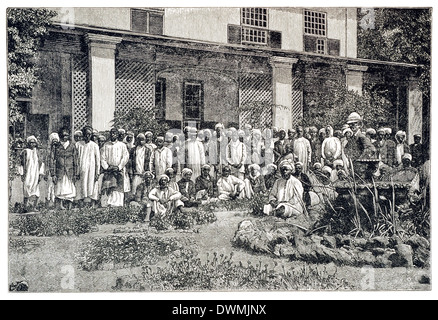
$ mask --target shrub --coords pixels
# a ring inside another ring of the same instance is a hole
[[[189,208],[178,211],[168,216],[162,217],[154,217],[151,221],[150,226],[155,228],[158,230],[167,230],[171,228],[180,229],[191,229],[196,225],[200,225],[204,224],[211,223],[217,220],[217,219],[213,211],[215,207],[208,205],[204,205],[197,208]]]
[[[352,289],[351,285],[344,279],[337,278],[336,274],[329,274],[326,270],[322,270],[316,266],[304,266],[300,268],[287,270],[284,266],[280,269],[276,263],[270,268],[266,263],[263,267],[261,262],[253,265],[249,260],[245,266],[242,262],[236,263],[232,261],[233,253],[228,256],[215,254],[211,255],[207,254],[207,261],[203,262],[194,253],[184,253],[178,260],[172,255],[164,268],[158,267],[154,269],[148,266],[144,267],[141,277],[136,275],[118,278],[113,289],[117,291],[128,290],[168,291],[181,290],[197,291],[202,290],[232,290],[236,291],[259,290],[332,290]]]
[[[113,264],[114,268],[129,268],[141,266],[147,264],[154,264],[158,262],[161,257],[164,257],[178,250],[188,250],[184,247],[191,243],[184,243],[180,240],[173,238],[164,238],[146,235],[110,235],[110,236],[95,238],[83,245],[79,253],[76,257],[82,270],[88,271],[101,270],[105,264]]]

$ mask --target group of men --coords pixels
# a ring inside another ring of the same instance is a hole
[[[215,126],[215,130],[187,127],[181,132],[170,130],[163,136],[154,137],[153,132],[138,133],[112,128],[107,137],[88,126],[74,133],[73,142],[69,130],[63,128],[57,133],[50,134],[46,157],[40,154],[37,140],[33,135],[27,138],[27,146],[22,153],[20,172],[22,176],[25,204],[29,211],[35,210],[37,201],[40,196],[39,183],[43,178],[48,182],[47,203],[62,209],[70,209],[74,206],[122,206],[132,201],[144,204],[148,214],[165,215],[185,207],[190,207],[211,201],[228,201],[240,198],[251,198],[256,194],[267,195],[269,203],[265,207],[266,213],[286,217],[302,213],[305,207],[311,204],[310,193],[312,183],[308,173],[318,173],[332,181],[352,174],[354,162],[362,158],[379,158],[381,171],[389,172],[409,159],[414,167],[420,167],[427,159],[419,134],[414,136],[415,143],[409,147],[406,142],[406,133],[398,130],[393,141],[391,130],[387,128],[362,130],[362,118],[356,113],[351,113],[341,130],[334,130],[330,125],[319,130],[314,127],[304,128],[300,126],[288,130],[273,128],[262,131],[246,125],[240,130],[225,127],[220,123]]]

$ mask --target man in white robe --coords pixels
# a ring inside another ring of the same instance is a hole
[[[163,217],[168,216],[175,212],[175,210],[180,210],[180,208],[184,206],[184,203],[180,200],[182,196],[180,192],[175,190],[171,188],[168,184],[170,180],[167,175],[161,175],[158,179],[159,186],[152,189],[149,193],[149,199],[152,203],[152,212],[155,216],[159,217]]]
[[[164,146],[164,137],[158,136],[156,142],[157,148],[154,150],[152,158],[153,167],[154,173],[157,179],[164,174],[167,169],[172,167],[173,156],[172,151],[168,148]]]
[[[246,163],[247,152],[245,144],[240,141],[238,131],[234,128],[230,128],[229,130],[231,138],[231,141],[228,143],[226,151],[227,162],[231,169],[231,174],[236,177],[243,181],[244,180],[245,168],[244,164]]]
[[[241,179],[238,178],[231,174],[231,169],[229,166],[225,166],[223,169],[221,178],[219,179],[217,183],[219,196],[218,197],[219,200],[234,200],[237,198],[243,199],[244,197],[245,182]]]
[[[131,171],[129,174],[133,177],[131,191],[133,196],[138,200],[141,196],[139,193],[138,187],[143,183],[144,174],[148,171],[152,171],[152,150],[146,146],[146,141],[144,133],[139,133],[136,140],[138,142],[137,146],[131,149],[130,155],[131,167],[130,165]]]
[[[203,142],[197,139],[197,128],[190,128],[188,135],[188,139],[185,144],[185,163],[184,168],[190,168],[193,172],[193,176],[196,180],[196,178],[201,175],[201,166],[205,164],[205,152]]]
[[[323,142],[321,147],[322,155],[323,160],[322,165],[326,165],[331,166],[335,160],[340,159],[342,152],[342,146],[341,142],[338,138],[333,136],[333,129],[331,126],[327,126],[326,129],[326,137]]]
[[[30,136],[27,138],[28,148],[24,149],[21,155],[21,167],[19,170],[23,184],[24,205],[27,211],[35,211],[37,202],[40,196],[40,192],[39,183],[44,174],[45,166],[43,162],[41,157],[38,153],[37,146],[38,145],[37,140],[35,136]]]
[[[291,174],[294,172],[294,164],[289,160],[284,160],[279,165],[282,177],[276,181],[269,195],[269,205],[265,207],[265,213],[286,219],[287,218],[302,216],[304,210],[303,193],[304,192],[303,187],[300,181]]]
[[[129,159],[129,154],[125,143],[118,141],[119,131],[113,127],[110,131],[110,140],[104,146],[101,151],[101,166],[105,171],[102,186],[102,192],[106,192],[108,195],[107,204],[110,206],[124,206],[124,200],[125,185],[124,176],[124,169]]]
[[[92,201],[96,202],[99,198],[98,189],[98,183],[100,172],[100,153],[98,145],[91,140],[93,133],[93,129],[89,126],[87,126],[82,129],[83,135],[83,140],[77,143],[79,174],[79,180],[76,200],[83,201],[86,205],[92,204]]]
[[[294,152],[299,162],[303,163],[303,173],[307,173],[310,166],[311,160],[311,156],[312,152],[310,142],[303,136],[304,132],[303,128],[300,126],[296,128],[297,137],[294,142]]]

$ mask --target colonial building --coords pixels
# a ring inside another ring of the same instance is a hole
[[[304,109],[312,107],[312,95],[319,90],[325,90],[327,79],[340,79],[349,88],[361,93],[365,83],[381,83],[391,91],[395,114],[393,128],[407,129],[410,140],[413,133],[422,131],[422,95],[416,80],[418,69],[416,65],[369,60],[357,58],[357,10],[352,8],[86,8],[54,8],[58,13],[50,30],[50,35],[39,54],[39,61],[43,82],[36,87],[28,107],[26,130],[39,135],[42,140],[47,139],[49,133],[67,125],[74,131],[88,123],[98,130],[109,130],[116,110],[127,112],[135,106],[147,110],[154,109],[156,117],[166,121],[174,128],[180,128],[189,123],[202,127],[212,127],[218,122],[235,126],[245,124],[252,110],[241,111],[243,106],[253,103],[264,103],[261,127],[274,125],[278,127],[289,128],[301,121]]]

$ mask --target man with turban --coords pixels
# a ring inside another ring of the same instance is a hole
[[[396,143],[396,154],[395,152],[396,165],[398,166],[402,164],[402,158],[405,153],[409,153],[409,146],[407,142],[406,141],[406,132],[401,130],[400,130],[396,133],[395,137]]]
[[[192,171],[195,178],[201,174],[201,167],[205,162],[205,152],[203,143],[197,139],[197,128],[190,128],[188,135],[188,139],[185,144],[185,168],[190,168]]]
[[[237,198],[244,198],[244,192],[245,184],[243,180],[231,174],[231,169],[229,166],[225,166],[223,169],[221,178],[217,182],[219,197],[218,195],[219,200],[234,200]]]
[[[310,144],[310,142],[303,136],[304,132],[303,128],[299,125],[296,130],[297,134],[297,137],[294,143],[294,152],[299,162],[303,163],[303,172],[307,174],[309,166],[311,164],[311,160],[312,150]]]
[[[206,164],[201,167],[201,175],[195,179],[195,183],[196,199],[203,201],[207,201],[213,198],[217,195],[217,182],[211,174],[210,175],[211,165]]]
[[[239,139],[238,131],[234,128],[230,128],[231,141],[228,143],[226,151],[228,165],[229,165],[231,170],[231,174],[243,181],[244,177],[245,169],[244,165],[246,161],[247,153],[246,147],[244,143],[242,143]]]
[[[54,160],[54,151],[56,147],[60,142],[59,134],[55,132],[54,132],[49,135],[49,143],[47,152],[46,156],[45,165],[47,181],[47,188],[48,188],[47,192],[46,203],[49,208],[54,206],[55,200],[55,192],[54,185],[50,169]]]
[[[201,202],[196,200],[196,193],[195,184],[192,180],[193,171],[192,170],[188,168],[184,168],[182,171],[182,177],[178,182],[178,184],[179,190],[182,195],[181,200],[184,204],[185,207],[194,207],[196,206]]]
[[[169,183],[170,179],[167,175],[163,174],[158,179],[158,186],[152,189],[149,193],[149,199],[152,204],[152,213],[156,216],[161,218],[172,215],[176,210],[180,210],[185,204],[180,200],[182,196],[181,193],[169,187]]]
[[[303,212],[303,187],[300,181],[293,176],[294,169],[294,165],[291,161],[285,160],[279,164],[280,171],[282,177],[275,182],[273,187],[269,194],[269,205],[265,207],[265,213],[271,215],[286,219],[292,217],[302,216]]]
[[[342,150],[342,146],[340,140],[337,138],[333,136],[333,129],[331,126],[327,126],[326,129],[326,137],[323,142],[322,145],[322,156],[323,160],[322,164],[331,166],[335,160],[336,160],[341,157]]]
[[[173,156],[172,151],[168,148],[164,146],[164,137],[160,136],[156,138],[156,149],[154,150],[152,158],[153,170],[158,179],[161,175],[165,174],[166,169],[172,167]]]
[[[264,178],[261,174],[261,169],[259,165],[257,164],[251,164],[249,167],[249,172],[246,179],[244,180],[245,184],[245,196],[249,199],[250,199],[256,194],[265,194],[267,190],[266,187],[265,183]]]
[[[145,173],[152,170],[152,150],[146,146],[146,138],[143,133],[139,133],[136,140],[137,142],[137,146],[131,149],[130,155],[131,169],[130,176],[132,176],[132,182],[131,191],[133,196],[137,199],[141,198],[141,193],[143,188],[137,189],[143,182],[144,177]]]
[[[106,193],[108,197],[107,201],[107,205],[116,207],[124,205],[125,181],[125,167],[129,159],[129,153],[125,144],[119,140],[119,131],[115,128],[110,129],[110,140],[106,142],[101,151],[101,164],[104,174],[102,184],[102,192]]]
[[[42,157],[39,153],[37,148],[38,144],[36,137],[32,135],[26,139],[27,144],[27,148],[24,149],[21,154],[21,167],[19,170],[23,184],[24,206],[26,211],[35,211],[37,202],[40,195],[39,181],[44,177],[45,167],[44,162]]]
[[[99,197],[98,188],[98,183],[100,172],[101,163],[100,158],[100,153],[98,145],[94,142],[91,139],[93,132],[92,128],[89,126],[85,126],[82,131],[83,133],[83,140],[77,143],[79,174],[79,180],[77,184],[77,195],[76,200],[82,201],[88,205],[95,205],[91,202],[97,202]]]

